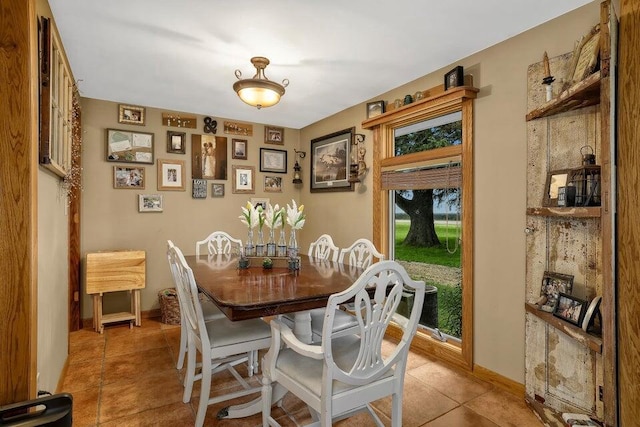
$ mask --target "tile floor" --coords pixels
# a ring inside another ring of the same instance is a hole
[[[182,372],[175,369],[180,333],[179,326],[165,325],[154,319],[143,319],[142,327],[129,329],[128,325],[113,325],[105,328],[105,333],[101,335],[90,329],[73,332],[70,337],[70,351],[68,371],[63,381],[63,391],[72,393],[74,426],[193,426],[199,391],[199,381],[194,387],[194,395],[190,404],[182,403]],[[409,357],[405,383],[402,426],[407,427],[438,427],[543,426],[525,404],[522,399],[426,356],[412,353]],[[304,425],[310,421],[309,412],[300,400],[288,393],[281,408],[275,408],[274,412],[283,426]],[[261,425],[261,414],[238,420],[217,420],[215,414],[229,402],[209,406],[205,426],[255,427]],[[374,402],[373,406],[385,424],[390,426],[390,397]],[[373,422],[366,412],[335,424],[339,426],[371,426]],[[212,394],[231,386],[231,376],[223,373],[212,381]]]

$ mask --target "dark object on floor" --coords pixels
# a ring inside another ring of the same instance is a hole
[[[32,427],[39,426],[62,427],[72,427],[72,395],[67,393],[53,395],[16,403],[0,407],[0,426],[9,426]]]

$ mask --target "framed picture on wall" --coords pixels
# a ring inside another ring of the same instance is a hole
[[[270,126],[265,126],[265,143],[270,144],[284,145],[284,128],[280,127]]]
[[[141,125],[145,125],[145,107],[126,105],[120,104],[119,106],[118,123],[127,124]]]
[[[260,148],[260,172],[287,173],[287,150],[278,150],[274,149]]]
[[[113,129],[107,129],[107,161],[123,163],[139,163],[154,164],[154,134],[150,133]]]
[[[247,160],[247,147],[248,141],[244,139],[238,139],[232,138],[232,158],[235,159]]]
[[[225,185],[222,183],[213,183],[211,186],[212,197],[224,197],[225,191]]]
[[[114,166],[113,171],[113,183],[115,189],[145,189],[145,167],[134,167]]]
[[[191,134],[191,150],[192,154],[191,171],[191,179],[214,179],[223,180],[227,179],[227,137],[216,136],[208,134],[198,135],[200,134]]]
[[[163,196],[156,194],[139,194],[139,204],[138,208],[139,212],[163,212]]]
[[[158,159],[158,169],[157,174],[158,178],[158,190],[165,191],[185,191],[185,162],[181,160]]]
[[[233,165],[232,168],[232,180],[233,182],[232,193],[237,194],[255,194],[255,167],[251,166],[245,166]]]
[[[353,142],[355,128],[353,127],[319,137],[311,140],[311,181],[310,192],[317,192],[346,191],[353,191],[355,185],[348,181],[348,175],[350,152]]]
[[[167,131],[167,153],[186,154],[186,133],[184,132]]]

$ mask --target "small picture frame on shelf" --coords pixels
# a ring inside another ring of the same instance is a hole
[[[574,276],[572,275],[562,274],[549,271],[545,271],[543,277],[541,285],[540,298],[537,305],[540,310],[547,312],[553,312],[555,308],[560,293],[570,294],[572,291]]]
[[[451,88],[461,86],[465,83],[463,83],[464,78],[463,71],[463,66],[456,66],[456,67],[444,75],[444,89],[445,91]]]
[[[580,82],[591,74],[597,69],[599,52],[600,50],[600,32],[599,25],[596,25],[585,37],[584,35],[574,50],[572,63],[570,69],[571,82],[574,84]]]
[[[553,315],[562,319],[578,327],[582,327],[582,323],[585,313],[587,304],[585,300],[561,292],[558,297],[558,301],[554,310]]]
[[[385,102],[382,100],[378,101],[376,101],[367,103],[366,106],[367,119],[375,117],[380,115],[384,113],[385,111]]]
[[[544,193],[543,197],[542,206],[547,207],[555,207],[559,206],[558,202],[560,193],[560,188],[568,185],[573,169],[563,169],[548,172],[546,180]],[[565,198],[566,196],[566,188],[565,190]]]

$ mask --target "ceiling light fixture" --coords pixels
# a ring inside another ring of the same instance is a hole
[[[289,83],[289,79],[284,79],[281,84],[271,81],[265,76],[264,71],[266,67],[270,62],[268,58],[264,57],[253,57],[250,62],[256,67],[256,74],[250,79],[242,79],[242,74],[240,70],[235,70],[235,75],[239,80],[233,84],[233,88],[242,101],[259,109],[263,107],[269,107],[278,103],[285,92],[285,88]]]

